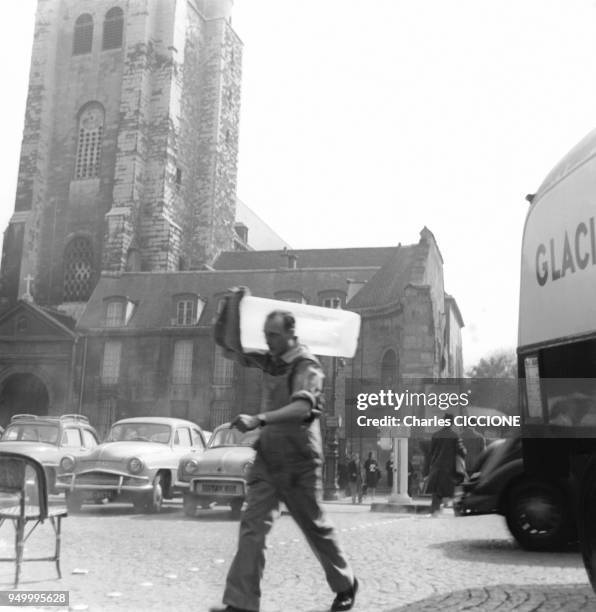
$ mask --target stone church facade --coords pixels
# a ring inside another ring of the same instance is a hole
[[[210,430],[240,411],[257,412],[264,406],[261,373],[237,368],[222,357],[212,340],[212,325],[221,296],[229,286],[247,285],[254,295],[358,311],[363,320],[357,355],[351,360],[325,360],[329,431],[338,431],[343,449],[357,444],[348,424],[350,393],[360,382],[397,385],[408,377],[434,379],[462,375],[461,314],[443,286],[443,261],[433,232],[423,227],[418,243],[402,246],[343,249],[286,249],[244,205],[237,209],[236,183],[242,44],[230,24],[231,0],[39,0],[15,211],[5,232],[0,277],[0,426],[16,412],[58,413],[83,412],[103,432],[117,417],[153,414],[183,416]],[[251,247],[251,235],[258,236],[259,251]]]

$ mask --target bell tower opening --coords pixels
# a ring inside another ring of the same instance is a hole
[[[13,415],[24,413],[42,415],[48,414],[49,408],[49,395],[46,387],[42,380],[33,374],[27,373],[17,373],[9,376],[0,384],[0,425],[4,427],[7,425]]]

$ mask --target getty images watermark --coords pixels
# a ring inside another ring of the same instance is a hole
[[[409,413],[411,409],[433,408],[441,411],[433,415],[418,416],[414,414],[405,414],[401,416],[390,413],[372,417],[361,413],[356,418],[357,425],[363,427],[444,427],[448,423],[442,412],[465,409],[471,406],[471,391],[461,392],[411,392],[407,390],[400,392],[389,390],[380,390],[376,392],[358,393],[356,399],[356,410],[365,411],[372,407],[376,410],[382,409],[396,411],[404,410]],[[455,426],[506,427],[521,427],[521,417],[517,415],[488,415],[456,414],[453,418]]]

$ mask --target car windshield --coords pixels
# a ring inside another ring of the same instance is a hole
[[[227,426],[215,431],[209,442],[208,447],[210,448],[224,446],[252,446],[258,438],[259,434],[259,429],[257,429],[243,433],[237,429]]]
[[[51,444],[58,444],[59,438],[59,427],[51,424],[25,423],[9,425],[0,438],[1,441],[30,441]]]
[[[139,441],[156,442],[166,444],[170,442],[171,429],[168,425],[153,423],[133,422],[131,423],[123,423],[114,425],[111,430],[106,442],[123,441]]]

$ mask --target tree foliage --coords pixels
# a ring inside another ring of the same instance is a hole
[[[517,359],[514,350],[501,350],[493,353],[481,359],[475,366],[468,370],[467,375],[471,380],[470,388],[472,393],[472,401],[474,405],[496,409],[504,413],[514,415],[519,414],[517,378]]]
[[[517,359],[514,350],[499,350],[483,358],[474,366],[467,371],[467,376],[471,378],[507,378],[509,379],[517,377]]]

